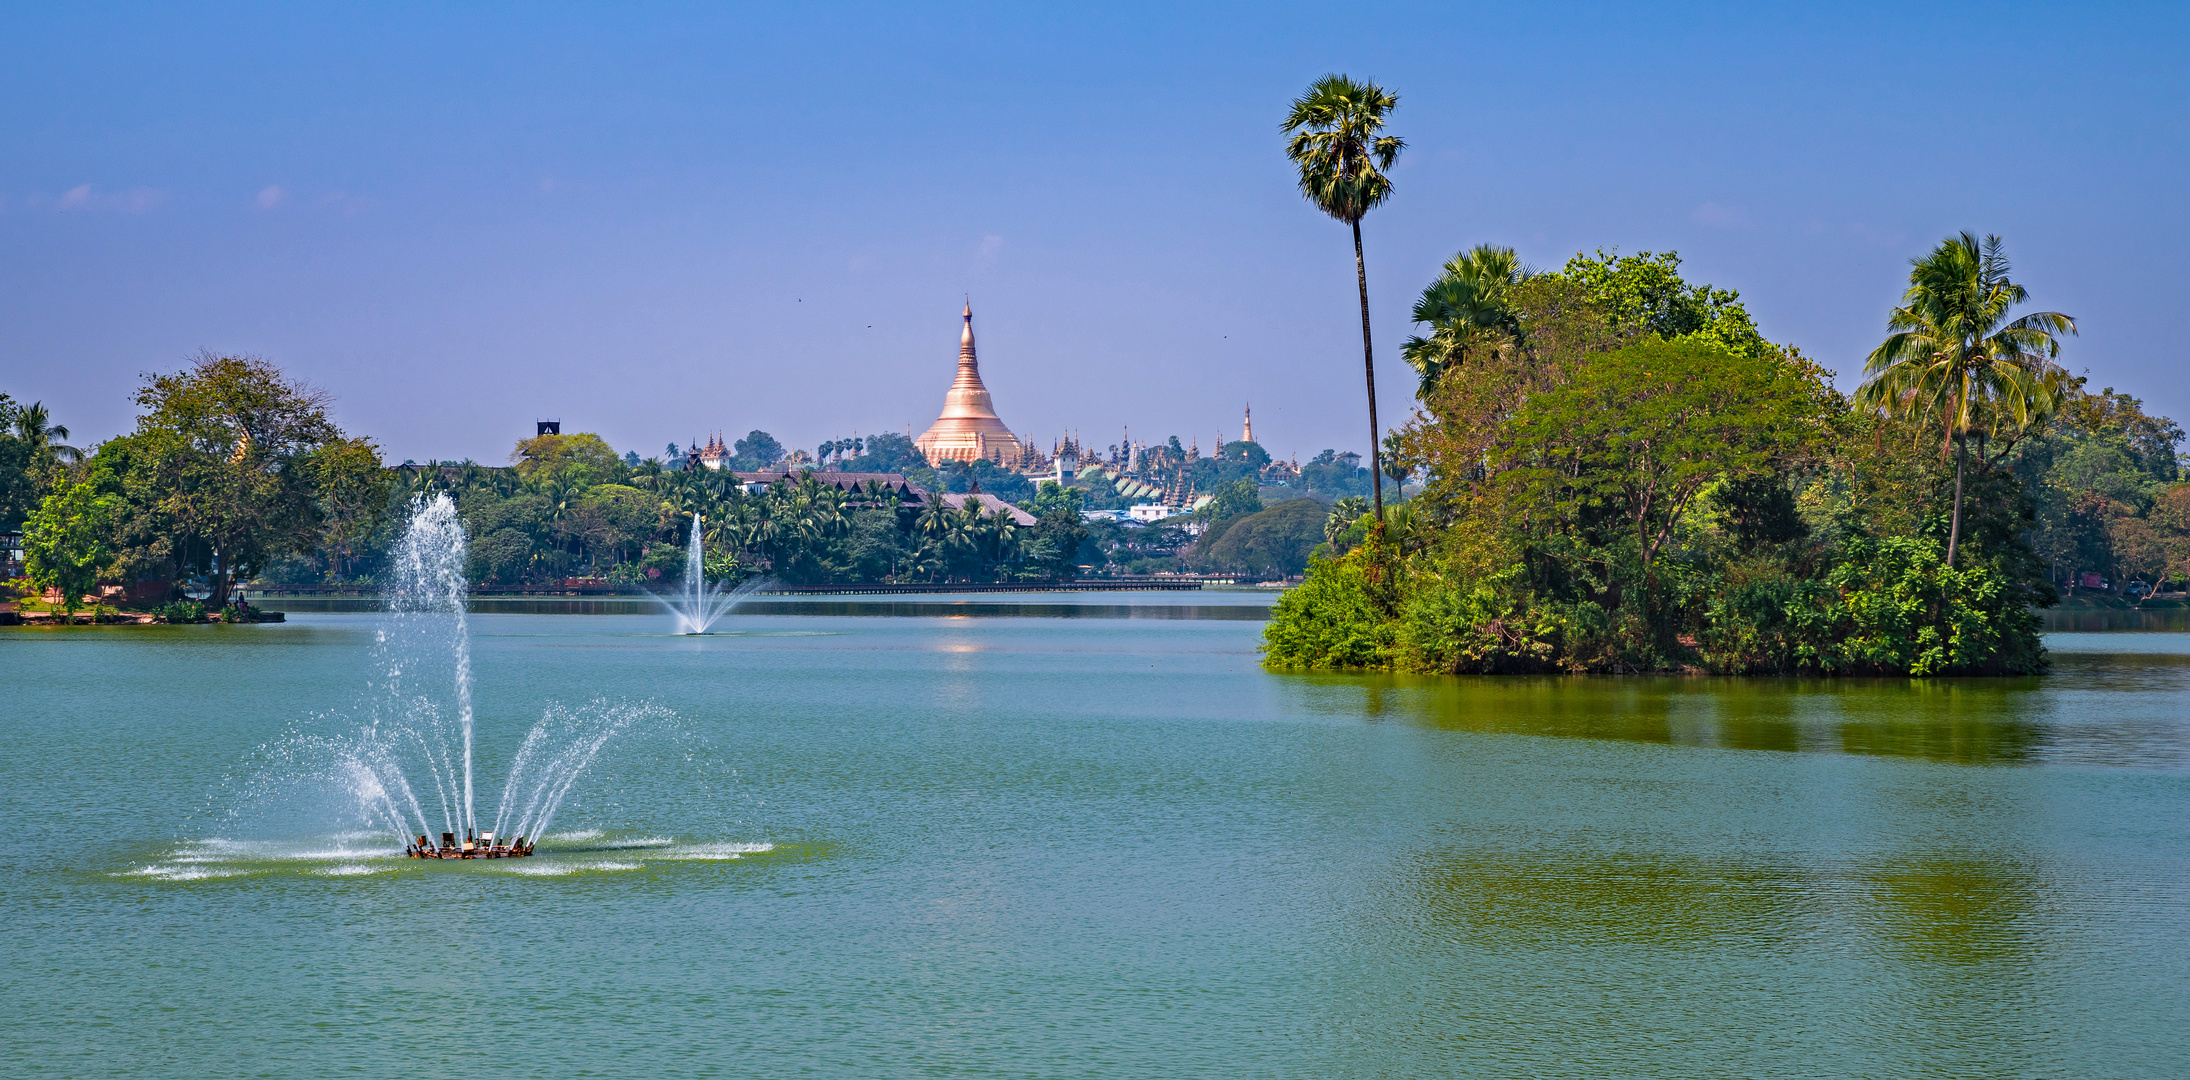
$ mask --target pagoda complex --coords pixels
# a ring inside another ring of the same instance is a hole
[[[988,460],[1009,468],[1018,468],[1038,453],[1018,439],[995,413],[990,393],[986,390],[978,371],[969,300],[963,315],[964,322],[956,376],[946,395],[940,416],[914,443],[929,462]]]

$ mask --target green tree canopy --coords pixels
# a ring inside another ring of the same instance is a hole
[[[520,441],[510,456],[520,476],[530,482],[556,478],[587,485],[608,482],[622,478],[629,470],[605,440],[592,433],[542,435]]]
[[[1251,468],[1260,469],[1270,464],[1273,457],[1257,442],[1235,441],[1224,445],[1223,450],[1227,461],[1243,463]]]
[[[1540,507],[1561,521],[1597,511],[1613,515],[1630,529],[1646,576],[1667,539],[1709,484],[1767,473],[1822,421],[1813,385],[1776,358],[1762,359],[1738,354],[1714,342],[1692,339],[1638,343],[1606,355],[1583,367],[1567,384],[1530,398],[1517,419],[1514,441],[1504,452],[1500,483],[1525,505]]]
[[[1327,514],[1324,505],[1310,498],[1289,499],[1234,520],[1198,560],[1211,569],[1267,575],[1291,575],[1306,569],[1310,555],[1325,538],[1324,524]]]
[[[761,469],[779,462],[787,455],[780,442],[767,432],[756,429],[749,432],[746,437],[735,441],[734,451],[740,463],[751,469]]]
[[[35,455],[31,447],[15,435],[15,420],[19,407],[7,394],[0,394],[0,528],[11,528],[18,525],[37,508],[41,497],[39,477],[34,467]]]
[[[258,358],[202,355],[182,372],[147,377],[136,398],[143,411],[131,439],[131,470],[124,480],[130,498],[157,520],[147,526],[187,568],[204,573],[210,582],[212,607],[225,606],[232,586],[281,556],[311,550],[320,540],[319,486],[325,475],[319,456],[346,441],[325,412],[330,398]]]
[[[43,499],[40,508],[28,518],[24,532],[24,546],[29,575],[35,586],[57,590],[65,612],[76,612],[83,597],[97,586],[115,553],[108,538],[121,500],[93,479],[65,481]]]
[[[1759,331],[1735,291],[1687,283],[1679,274],[1680,257],[1675,253],[1640,252],[1625,257],[1599,249],[1594,255],[1575,255],[1555,275],[1576,284],[1606,313],[1616,331],[1651,333],[1669,339],[1696,337],[1718,344],[1735,353],[1756,356],[1775,350]]]

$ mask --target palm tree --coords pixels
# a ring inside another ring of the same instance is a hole
[[[977,551],[981,533],[982,518],[979,504],[970,501],[953,513],[945,515],[941,539],[946,549],[962,551]]]
[[[1963,232],[1912,263],[1909,288],[1888,321],[1889,337],[1869,355],[1855,404],[1884,413],[1938,424],[1942,434],[1941,457],[1956,451],[1955,491],[1946,564],[1952,567],[1959,538],[1968,437],[1994,430],[2017,430],[2048,418],[2061,406],[2067,374],[2054,360],[2059,351],[2058,335],[2077,333],[2073,318],[2050,310],[2009,319],[2009,310],[2028,299],[2027,290],[2008,279],[2010,267],[2000,238]]]
[[[1290,134],[1286,155],[1299,167],[1299,186],[1305,197],[1322,211],[1352,227],[1364,342],[1364,359],[1371,430],[1371,456],[1380,456],[1381,432],[1377,419],[1370,323],[1360,224],[1362,217],[1390,196],[1391,184],[1384,172],[1392,167],[1405,144],[1397,137],[1379,134],[1398,97],[1370,82],[1359,82],[1334,73],[1315,82],[1303,96],[1295,100],[1280,130]],[[1381,515],[1381,462],[1371,461],[1375,501]]]
[[[1420,379],[1416,397],[1426,399],[1444,374],[1474,357],[1512,343],[1519,335],[1519,318],[1506,304],[1512,287],[1532,276],[1513,249],[1485,244],[1455,255],[1417,301],[1412,312],[1413,321],[1431,326],[1431,335],[1410,337],[1402,346],[1402,357],[1417,370]]]
[[[920,533],[931,538],[940,536],[947,526],[947,520],[950,509],[939,494],[930,498],[918,513],[915,519],[915,526]]]
[[[1011,563],[1021,554],[1020,530],[1011,512],[999,507],[988,516],[987,523],[989,538],[993,548],[993,560],[999,564]]]
[[[1364,515],[1369,511],[1369,504],[1358,496],[1346,496],[1336,501],[1327,517],[1324,530],[1327,541],[1335,546],[1340,538]]]
[[[59,442],[70,437],[70,431],[66,426],[51,423],[50,411],[40,401],[17,409],[14,416],[17,438],[28,446],[33,461],[48,463],[63,461],[75,463],[82,461],[82,453],[78,448]]]

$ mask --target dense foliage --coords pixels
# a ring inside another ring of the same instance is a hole
[[[1995,360],[2017,347],[2032,378],[1979,371],[1966,386],[2009,386],[2023,397],[1939,391],[1921,376],[1856,408],[1799,352],[1764,340],[1734,292],[1684,282],[1673,254],[1578,256],[1557,272],[1525,273],[1488,248],[1460,255],[1426,293],[1417,315],[1448,321],[1408,343],[1420,379],[1421,408],[1393,446],[1425,479],[1422,495],[1377,517],[1359,502],[1336,507],[1305,584],[1282,598],[1265,636],[1272,665],[1446,672],[1665,671],[1918,675],[2020,673],[2044,667],[2034,608],[2058,602],[2057,586],[2128,570],[2154,585],[2190,560],[2190,496],[2173,455],[2183,432],[2111,390],[2093,396],[2048,365],[2036,339],[1985,346],[1981,332],[1957,340]],[[1937,251],[1913,272],[1911,296],[1938,280],[1922,278]],[[2020,325],[1994,310],[1994,327]]]

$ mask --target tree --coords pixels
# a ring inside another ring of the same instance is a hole
[[[1516,419],[1513,443],[1504,450],[1499,483],[1526,505],[1543,509],[1552,520],[1568,521],[1601,512],[1623,522],[1632,535],[1647,585],[1658,553],[1697,498],[1714,481],[1761,475],[1798,444],[1815,420],[1815,398],[1805,380],[1782,363],[1739,356],[1711,342],[1655,340],[1617,350],[1582,368],[1566,385],[1531,397]]]
[[[1392,478],[1401,491],[1401,498],[1405,497],[1404,484],[1414,474],[1415,465],[1407,458],[1399,431],[1387,434],[1382,451],[1382,464],[1386,475]]]
[[[1355,248],[1372,455],[1380,453],[1381,429],[1377,419],[1369,308],[1360,224],[1366,213],[1388,199],[1392,184],[1385,174],[1404,147],[1403,139],[1379,133],[1399,98],[1371,82],[1359,82],[1333,73],[1312,84],[1307,93],[1293,102],[1281,130],[1291,135],[1286,154],[1299,168],[1299,186],[1304,196],[1321,210],[1351,227]],[[1381,518],[1381,464],[1372,460],[1371,475],[1375,505]]]
[[[1224,445],[1223,449],[1227,462],[1242,463],[1251,468],[1258,470],[1268,466],[1273,459],[1266,449],[1256,442],[1235,441]]]
[[[738,459],[755,470],[765,468],[783,459],[786,453],[780,442],[766,432],[754,429],[746,437],[735,441],[734,450]]]
[[[1326,541],[1336,547],[1340,539],[1370,510],[1367,501],[1357,496],[1348,496],[1333,503],[1324,523],[1324,534]]]
[[[27,520],[24,532],[24,546],[30,579],[39,587],[57,590],[65,612],[73,616],[83,596],[97,586],[100,576],[116,554],[108,538],[120,499],[103,491],[96,480],[63,482]]]
[[[1252,479],[1243,479],[1220,487],[1213,494],[1212,500],[1195,514],[1206,524],[1195,550],[1195,559],[1203,559],[1214,549],[1226,531],[1237,521],[1262,511],[1264,507],[1259,495],[1259,485]]]
[[[927,467],[927,462],[910,437],[893,431],[865,437],[863,442],[855,439],[854,458],[840,467],[848,471],[898,473],[904,473],[912,469]]]
[[[377,529],[389,506],[389,477],[376,446],[369,439],[358,438],[335,441],[313,456],[311,464],[316,473],[312,480],[317,494],[319,515],[322,525],[322,546],[328,558],[329,568],[338,579],[348,576],[360,544]]]
[[[79,463],[84,455],[77,448],[58,442],[71,436],[68,427],[51,423],[50,413],[41,401],[14,409],[12,419],[15,437],[28,446],[34,463],[47,468],[59,462]]]
[[[1889,337],[1868,356],[1865,382],[1857,391],[1856,404],[1891,415],[1930,421],[1941,430],[1941,459],[1955,453],[1955,488],[1946,562],[1952,568],[1961,533],[1967,442],[1972,434],[2020,430],[2049,418],[2062,404],[2066,373],[2054,360],[2059,351],[2058,335],[2077,332],[2072,318],[2054,311],[2035,312],[2011,319],[2008,312],[2028,299],[2027,290],[2011,281],[2001,238],[1962,232],[1913,262],[1909,288],[1888,319]]]
[[[1020,508],[1039,518],[1055,510],[1063,510],[1076,516],[1084,509],[1084,494],[1079,488],[1060,485],[1054,480],[1043,481],[1033,498],[1020,503]]]
[[[1313,499],[1291,499],[1237,519],[1208,550],[1203,560],[1210,567],[1261,574],[1295,575],[1306,568],[1311,551],[1324,539],[1325,507]]]
[[[2167,569],[2161,573],[2161,581],[2178,571],[2190,589],[2190,484],[2175,485],[2158,496],[2148,518],[2166,557]]]
[[[1519,335],[1519,320],[1507,301],[1513,287],[1530,276],[1514,249],[1484,244],[1455,255],[1444,266],[1442,274],[1426,288],[1412,310],[1412,321],[1430,326],[1430,335],[1410,337],[1402,346],[1401,355],[1418,373],[1417,397],[1426,399],[1446,372],[1464,365],[1474,355],[1511,345]]]
[[[628,471],[622,460],[604,440],[592,433],[542,435],[519,441],[510,458],[521,477],[529,481],[549,476],[562,477],[586,486],[618,480]]]
[[[1079,550],[1089,534],[1085,525],[1077,512],[1060,507],[1041,514],[1035,526],[1030,531],[1032,537],[1024,542],[1025,560],[1033,568],[1040,569],[1052,580],[1070,580],[1076,576]]]
[[[1696,336],[1716,343],[1738,354],[1758,356],[1775,349],[1760,333],[1735,291],[1687,283],[1679,274],[1680,257],[1675,252],[1641,252],[1623,257],[1600,249],[1592,256],[1576,254],[1553,276],[1577,286],[1605,314],[1615,335],[1653,334],[1669,339]]]
[[[124,479],[128,495],[156,518],[155,530],[185,568],[201,571],[209,578],[211,607],[226,606],[232,586],[281,556],[309,552],[319,540],[318,454],[343,441],[342,432],[327,418],[328,395],[287,377],[271,363],[252,357],[221,357],[207,353],[179,373],[147,376],[136,397],[143,411],[132,438],[131,473]]]
[[[15,435],[17,407],[8,395],[0,393],[0,527],[13,527],[37,509],[41,497],[39,475],[33,466],[34,456],[30,447]]]

